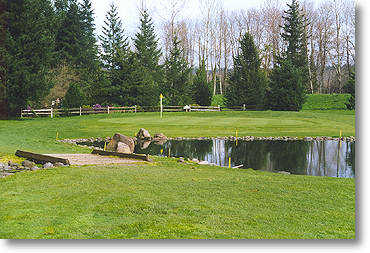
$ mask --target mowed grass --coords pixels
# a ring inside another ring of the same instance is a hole
[[[96,166],[66,167],[22,173],[0,179],[0,238],[58,238],[63,239],[134,238],[151,239],[200,238],[205,239],[220,238],[258,238],[281,239],[285,238],[326,239],[355,239],[355,179],[286,175],[250,170],[231,169],[191,164],[181,164],[170,158],[155,158],[155,164],[137,164],[133,166]],[[52,119],[46,118],[0,121],[0,162],[10,160],[17,161],[13,154],[18,149],[43,153],[87,153],[91,150],[56,142],[57,131],[60,138],[79,138],[112,136],[116,132],[132,136],[142,127],[148,129],[151,133],[162,132],[170,137],[183,136],[191,137],[208,136],[212,137],[234,135],[237,127],[239,136],[247,135],[260,136],[338,136],[341,129],[345,136],[355,135],[355,113],[350,111],[326,111],[272,112],[259,112],[165,113],[161,120],[158,113],[95,115]]]
[[[304,102],[303,106],[303,110],[326,110],[331,109],[329,110],[335,109],[339,110],[340,109],[344,110],[347,109],[346,104],[350,98],[350,94],[310,94],[306,96],[305,104]]]
[[[355,111],[342,111],[312,111],[290,112],[274,112],[270,111],[256,112],[203,112],[181,113],[164,113],[164,118],[160,120],[159,113],[146,113],[106,114],[70,117],[50,119],[46,118],[0,121],[0,153],[14,153],[17,148],[37,152],[87,152],[84,149],[65,144],[61,144],[56,141],[57,132],[60,139],[71,138],[106,137],[118,132],[130,136],[134,136],[140,128],[146,128],[152,134],[161,132],[170,137],[211,137],[235,135],[236,128],[239,136],[291,136],[295,137],[316,136],[327,136],[338,137],[341,130],[343,136],[355,136]]]
[[[348,179],[287,175],[257,171],[194,165],[183,165],[171,159],[156,159],[156,163],[151,165],[136,165],[136,167],[114,166],[92,166],[60,168],[41,171],[20,173],[0,180],[0,238],[71,239],[124,239],[282,239],[289,238],[298,239],[355,239],[355,206],[354,179]]]

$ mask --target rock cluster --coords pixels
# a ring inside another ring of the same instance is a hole
[[[159,145],[163,145],[168,139],[163,133],[157,133],[152,137],[148,130],[141,128],[136,136],[137,137],[131,137],[123,135],[119,133],[115,133],[113,137],[97,138],[73,139],[69,139],[59,140],[59,142],[67,143],[95,149],[103,150],[102,148],[94,147],[87,143],[102,142],[107,142],[108,144],[105,151],[107,151],[130,154],[134,152],[135,145],[139,145],[141,149],[145,149],[149,147],[150,143],[154,142],[154,143]],[[83,143],[83,145],[80,144]]]
[[[50,163],[46,163],[41,167],[37,166],[34,162],[28,160],[24,160],[21,164],[14,163],[10,161],[7,163],[0,163],[0,178],[7,176],[13,175],[16,173],[28,171],[36,171],[36,170],[52,168],[54,167],[65,166],[64,164],[60,163],[56,163],[54,164]]]

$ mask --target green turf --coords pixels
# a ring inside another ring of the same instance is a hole
[[[103,238],[115,239],[122,238],[165,239],[185,238],[222,239],[226,238],[275,239],[293,238],[312,239],[349,239],[355,237],[355,206],[354,179],[346,179],[275,174],[261,171],[229,169],[217,167],[195,165],[183,165],[171,160],[158,158],[155,165],[139,165],[135,167],[113,166],[88,166],[52,169],[44,171],[22,173],[0,180],[0,238],[58,238],[62,239]]]
[[[14,153],[17,148],[37,152],[86,152],[84,149],[56,142],[57,131],[60,138],[80,138],[112,136],[116,132],[131,136],[135,135],[140,128],[147,128],[151,134],[161,132],[170,137],[211,137],[235,135],[236,128],[239,136],[291,136],[295,137],[316,136],[330,136],[335,137],[339,136],[341,130],[343,136],[355,136],[355,111],[346,111],[317,111],[283,112],[264,111],[260,112],[203,112],[181,113],[165,113],[163,119],[159,119],[159,113],[146,113],[106,114],[56,118],[52,119],[46,118],[0,121],[0,153]]]
[[[347,103],[350,96],[349,94],[309,94],[311,95],[307,95],[305,103],[303,105],[303,109],[306,110],[326,110],[337,109],[335,110],[342,109],[344,110],[348,108],[346,108],[346,103]]]
[[[182,165],[170,159],[157,159],[155,164],[128,166],[96,166],[68,167],[21,173],[0,180],[0,238],[171,238],[291,238],[324,239],[355,238],[355,179],[350,179],[275,174],[267,172],[194,165]],[[240,136],[246,135],[261,136],[338,136],[341,129],[345,136],[355,135],[355,114],[351,111],[323,111],[277,112],[259,112],[164,113],[164,119],[159,119],[159,113],[96,115],[52,119],[46,118],[0,121],[0,161],[14,160],[14,153],[16,149],[45,153],[86,153],[90,150],[56,142],[56,132],[62,138],[76,138],[112,136],[116,132],[132,136],[142,127],[147,128],[151,133],[162,132],[170,137],[183,136],[222,136],[233,135],[237,127]]]

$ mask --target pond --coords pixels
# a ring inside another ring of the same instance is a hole
[[[257,170],[276,172],[280,172],[284,171],[292,174],[303,175],[355,178],[355,142],[334,140],[315,140],[305,141],[301,140],[289,141],[265,140],[246,141],[240,140],[236,141],[221,139],[209,139],[207,140],[169,140],[162,145],[153,143],[141,143],[135,147],[135,153],[162,156],[181,157],[209,162],[221,166],[228,166],[231,157],[231,166],[236,166],[243,165],[243,169],[251,168]],[[93,142],[91,146],[104,148],[104,142]]]

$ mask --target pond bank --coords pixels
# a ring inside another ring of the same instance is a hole
[[[180,137],[168,138],[168,140],[229,140],[236,141],[234,140],[253,141],[295,141],[299,140],[308,141],[314,141],[312,140],[321,141],[331,140],[338,141],[355,142],[357,137],[353,136],[341,137],[342,138],[334,137],[323,136],[315,137],[291,137],[287,136],[275,137],[267,137],[245,136],[240,137],[230,136],[225,136],[223,137]],[[76,144],[80,142],[99,142],[106,141],[108,142],[112,139],[109,136],[104,138],[103,137],[91,138],[69,139],[58,140],[59,142],[72,144]]]

